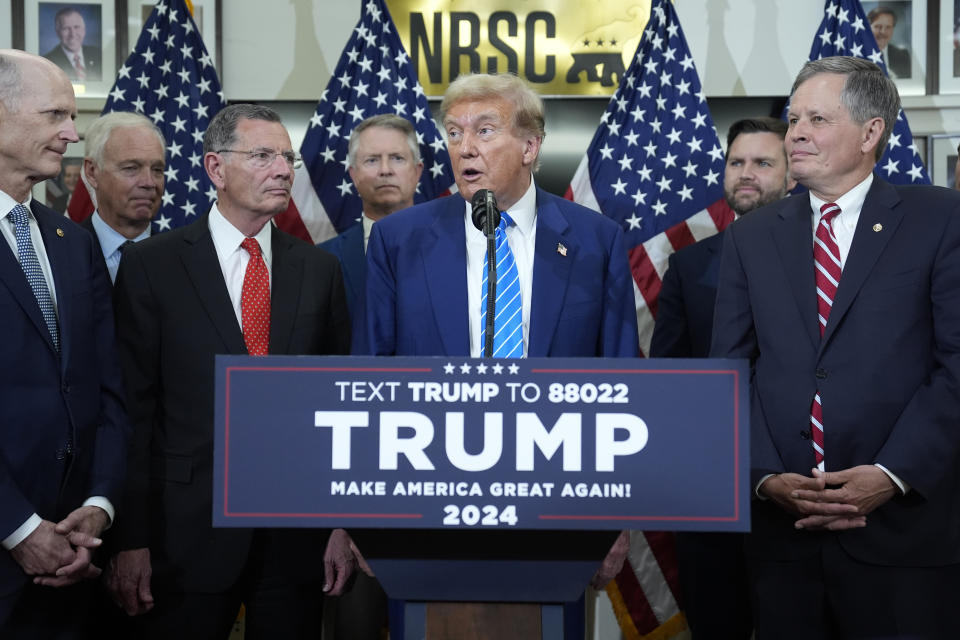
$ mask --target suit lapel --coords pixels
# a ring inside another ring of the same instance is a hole
[[[466,265],[466,242],[464,222],[464,200],[457,196],[450,196],[442,201],[442,206],[437,210],[436,219],[429,232],[429,236],[421,245],[421,258],[433,313],[443,346],[443,354],[470,354],[468,310],[465,269],[462,265]]]
[[[812,214],[809,203],[809,196],[805,193],[788,199],[780,214],[781,222],[773,231],[773,238],[779,252],[781,260],[802,324],[805,328],[814,348],[818,348],[820,341],[819,329],[817,322],[817,306],[813,254]]]
[[[53,219],[40,210],[35,200],[30,206],[38,223],[50,267],[55,289],[61,357],[61,364],[65,366],[71,348],[70,319],[72,298],[74,293],[71,284],[71,280],[67,275],[71,266],[66,242],[64,237],[65,231],[56,224],[60,215],[55,213]],[[49,335],[49,331],[45,330],[43,333],[52,349],[53,345]]]
[[[903,217],[903,212],[893,210],[900,199],[895,188],[875,177],[861,210],[851,247],[847,257],[821,345],[821,350],[835,332],[873,268],[889,240],[896,231]],[[878,223],[880,231],[873,231]]]
[[[563,308],[568,281],[577,257],[579,243],[570,231],[569,223],[557,206],[544,197],[543,192],[537,189],[537,213],[532,292],[528,353],[528,357],[544,357],[549,355],[550,346]],[[567,250],[561,254],[561,244]]]
[[[269,354],[285,354],[289,352],[290,339],[299,305],[300,283],[302,282],[304,265],[302,257],[294,255],[292,239],[285,236],[274,226],[271,231],[272,253],[272,274]]]
[[[22,269],[17,256],[13,250],[4,243],[4,248],[0,250],[0,280],[8,289],[47,344],[51,351],[55,350],[46,323],[40,310],[39,305]],[[31,207],[35,216],[39,219],[35,200]],[[46,248],[53,268],[54,263],[50,248]],[[58,302],[60,302],[59,293],[59,284],[55,279],[55,286],[58,286]],[[43,225],[41,224],[41,235],[43,235]],[[55,277],[57,272],[54,268]]]
[[[185,243],[181,256],[188,278],[193,285],[201,302],[230,354],[246,354],[247,352],[242,333],[227,290],[207,222],[207,215],[185,229],[184,239]]]

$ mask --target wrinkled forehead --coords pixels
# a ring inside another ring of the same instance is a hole
[[[237,124],[235,132],[235,146],[246,150],[259,149],[270,149],[278,151],[286,151],[291,150],[292,146],[287,130],[281,123],[255,119],[242,119]]]

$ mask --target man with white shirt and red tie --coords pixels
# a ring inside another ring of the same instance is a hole
[[[102,78],[102,64],[100,48],[83,44],[86,34],[86,24],[83,16],[77,8],[67,6],[61,9],[55,14],[55,29],[60,43],[42,56],[58,65],[67,75],[71,82],[81,84],[87,81],[99,82]]]
[[[247,638],[317,638],[324,594],[339,595],[356,564],[344,531],[212,528],[214,354],[348,354],[349,322],[338,261],[332,256],[277,229],[270,220],[287,207],[298,157],[277,114],[266,107],[239,104],[222,109],[208,126],[204,139],[204,166],[218,194],[210,213],[188,226],[128,246],[120,266],[115,289],[119,344],[134,431],[123,517],[118,519],[115,541],[120,551],[109,561],[107,583],[116,601],[132,618],[131,638],[171,638],[189,629],[192,638],[226,639],[241,603],[245,604]]]
[[[752,482],[756,493],[747,550],[757,638],[896,637],[927,638],[960,637],[960,623],[955,606],[960,590],[960,396],[960,193],[936,187],[895,187],[872,174],[901,109],[896,87],[875,64],[858,58],[832,57],[806,63],[793,85],[785,143],[792,177],[810,190],[755,211],[729,227],[723,248],[711,356],[749,359],[752,366],[751,437]]]

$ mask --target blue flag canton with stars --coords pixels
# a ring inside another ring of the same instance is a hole
[[[856,0],[828,0],[825,5],[825,14],[811,48],[809,59],[813,60],[833,56],[852,56],[870,60],[882,68],[885,74],[889,74],[861,4]],[[906,117],[901,109],[884,153],[875,168],[875,172],[888,181],[895,184],[930,184],[930,180],[913,139]]]
[[[348,141],[354,126],[365,118],[384,113],[394,113],[411,121],[415,127],[424,168],[415,196],[416,203],[432,200],[447,191],[454,182],[446,145],[432,117],[428,102],[407,54],[403,47],[383,0],[371,0],[365,4],[362,16],[351,36],[311,119],[301,148],[301,152],[315,190],[327,214],[339,233],[351,226],[360,217],[362,205],[347,171]]]
[[[624,225],[630,247],[640,244],[692,216],[723,197],[722,178],[725,160],[690,53],[671,2],[655,0],[651,9],[651,16],[632,62],[606,110],[588,151],[591,182],[602,212]]]
[[[204,168],[202,142],[204,133],[211,119],[226,104],[213,62],[206,49],[194,22],[183,0],[166,0],[157,3],[147,20],[132,52],[119,70],[103,112],[122,111],[136,111],[149,117],[162,131],[167,143],[165,185],[161,206],[154,223],[154,231],[163,231],[190,223],[199,215],[205,214],[217,196]]]

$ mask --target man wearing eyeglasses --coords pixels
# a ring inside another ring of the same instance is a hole
[[[340,594],[355,565],[344,531],[213,529],[212,522],[214,354],[348,354],[349,320],[337,258],[278,230],[270,221],[288,206],[297,156],[276,112],[256,105],[231,105],[211,121],[204,138],[204,166],[218,194],[210,213],[192,224],[128,247],[120,267],[116,287],[120,350],[135,433],[122,521],[115,527],[120,550],[109,562],[107,583],[117,603],[132,617],[131,638],[173,638],[188,630],[192,638],[226,639],[241,603],[245,603],[247,638],[318,638],[323,593]]]

